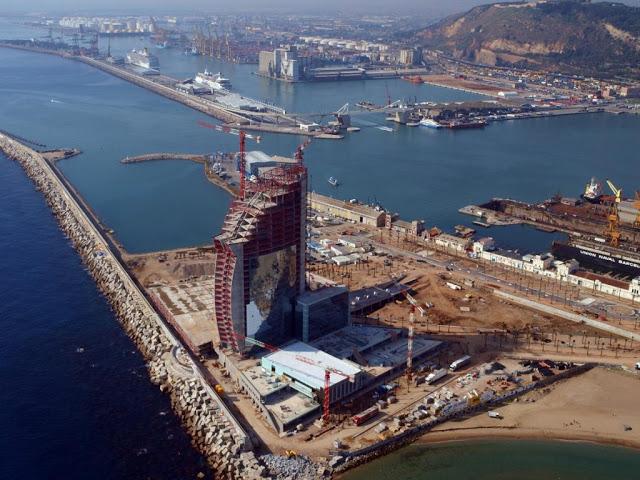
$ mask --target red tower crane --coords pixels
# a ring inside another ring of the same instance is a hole
[[[251,139],[256,141],[256,143],[260,143],[261,139],[261,136],[255,136],[251,134],[248,134],[244,131],[222,125],[215,125],[199,120],[198,125],[202,127],[221,132],[240,136],[239,137],[240,151],[239,150],[240,160],[240,198],[244,198],[245,188],[246,164],[246,138]]]

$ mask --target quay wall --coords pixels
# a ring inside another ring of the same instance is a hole
[[[194,444],[206,457],[213,470],[222,478],[237,479],[261,478],[267,475],[267,470],[254,455],[250,439],[219,396],[212,389],[201,367],[185,350],[173,331],[154,310],[141,290],[118,260],[118,254],[110,249],[109,243],[94,224],[90,217],[66,186],[63,179],[40,154],[4,134],[0,134],[0,148],[9,158],[18,162],[45,198],[61,228],[80,255],[88,270],[111,305],[123,328],[134,342],[146,360],[151,381],[170,395],[172,406],[190,434]]]

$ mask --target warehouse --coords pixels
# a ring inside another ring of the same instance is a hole
[[[381,209],[372,207],[353,201],[349,202],[336,199],[313,192],[309,196],[310,205],[311,209],[320,214],[329,215],[356,223],[377,227],[383,227],[385,224],[385,212]]]
[[[325,379],[325,371],[330,371],[330,398],[332,403],[337,401],[361,388],[365,381],[365,372],[355,363],[337,358],[303,342],[293,342],[270,354],[261,358],[261,366],[267,372],[278,377],[284,377],[290,380],[289,386],[310,398],[317,398],[318,393],[324,389]]]

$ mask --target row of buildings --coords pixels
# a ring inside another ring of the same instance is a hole
[[[517,252],[504,250],[497,250],[493,239],[489,237],[482,238],[476,241],[447,234],[441,234],[431,240],[436,245],[449,251],[470,255],[475,258],[518,271],[535,274],[571,284],[598,292],[634,301],[640,301],[640,277],[633,278],[629,281],[593,273],[580,269],[579,262],[573,259],[567,260],[556,259],[551,253],[521,255]]]
[[[325,51],[323,47],[317,47],[321,50],[310,50],[304,46],[293,45],[266,51],[260,51],[258,61],[258,74],[268,77],[291,82],[306,81],[315,81],[357,78],[367,78],[368,63],[381,63],[380,67],[392,65],[408,67],[422,64],[422,50],[418,48],[409,48],[391,52],[385,52],[377,51],[362,53],[358,51],[345,52],[341,55],[332,55]]]

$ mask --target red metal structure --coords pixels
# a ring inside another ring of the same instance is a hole
[[[299,155],[299,162],[274,167],[260,174],[256,180],[245,181],[242,174],[241,196],[232,202],[224,221],[219,235],[215,237],[216,262],[214,278],[215,286],[215,300],[214,307],[220,342],[240,351],[235,333],[276,344],[293,337],[293,312],[291,308],[297,295],[303,293],[305,282],[305,235],[307,172]],[[241,169],[244,169],[244,154],[241,152]]]
[[[318,366],[325,369],[324,381],[323,400],[323,416],[322,414],[323,423],[328,424],[330,416],[331,390],[331,375],[332,373],[343,376],[353,382],[354,380],[353,376],[344,373],[334,368],[325,366],[307,357],[300,355],[296,355],[297,359],[311,365]]]
[[[245,199],[246,171],[246,139],[248,138],[256,141],[256,143],[260,143],[262,137],[248,134],[244,131],[222,125],[215,125],[199,120],[198,125],[202,127],[221,132],[240,136],[239,137],[239,143],[240,151],[239,149],[240,163],[239,169],[240,177],[240,198]]]

